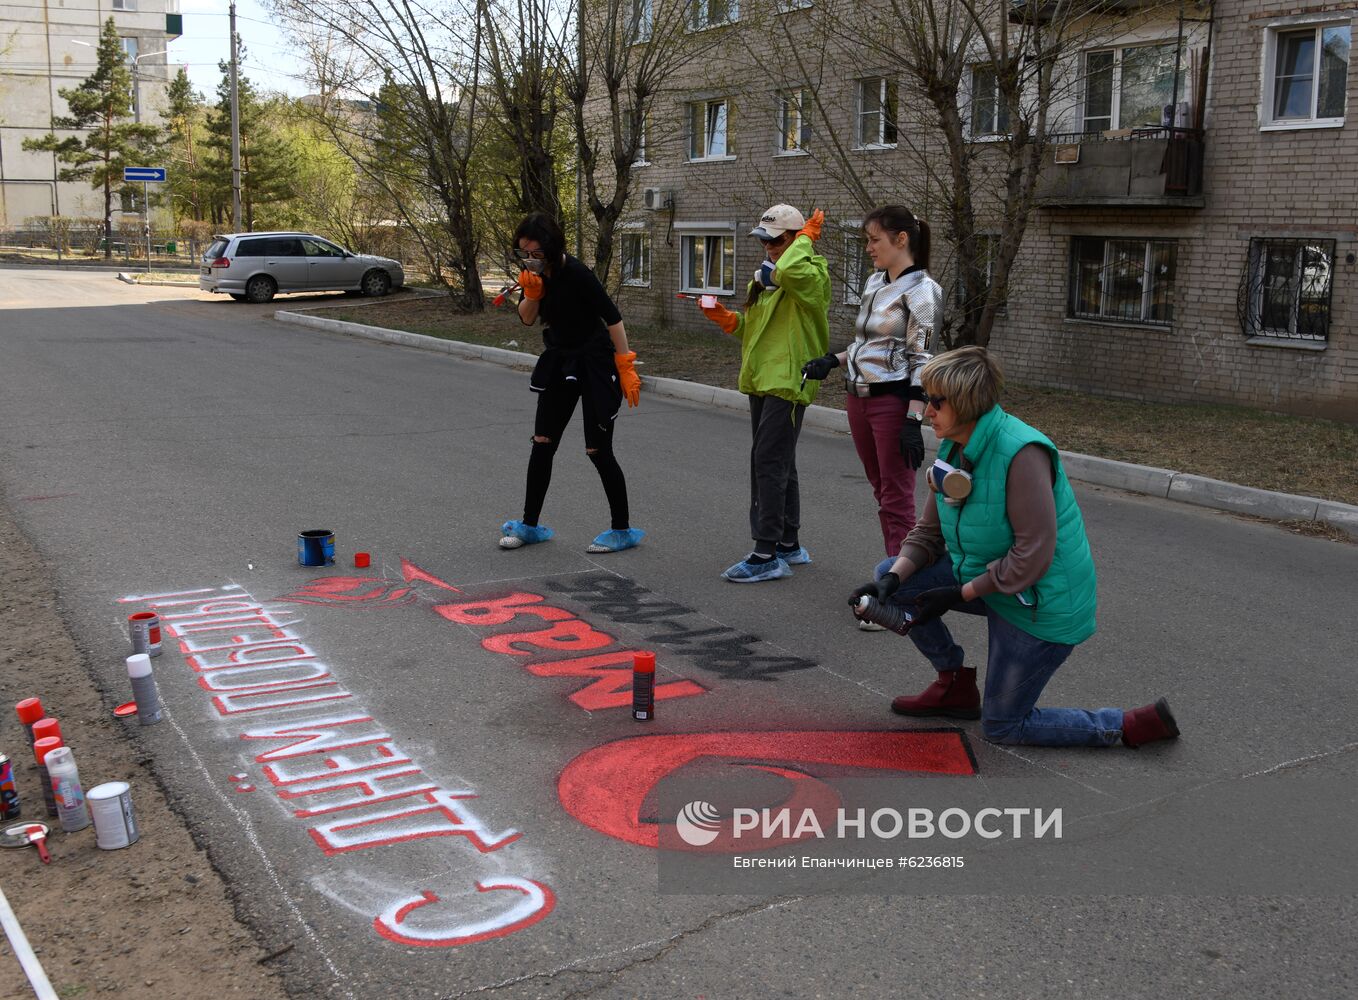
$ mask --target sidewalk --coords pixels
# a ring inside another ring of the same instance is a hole
[[[1072,479],[1223,511],[1278,521],[1306,521],[1338,528],[1358,541],[1358,506],[1320,499],[1258,489],[1173,470],[1137,465],[1071,452],[1061,452],[1066,471]],[[320,330],[486,361],[500,365],[533,367],[537,359],[532,354],[441,339],[430,336],[329,319],[307,313],[282,310],[275,312],[275,319]],[[670,378],[642,376],[648,393],[743,411],[748,409],[747,399],[741,392]],[[847,412],[813,404],[806,411],[805,426],[849,434]],[[936,451],[937,443],[931,428],[923,427],[926,448]]]

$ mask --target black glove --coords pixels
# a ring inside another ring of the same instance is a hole
[[[832,369],[840,366],[839,358],[831,352],[821,357],[810,360],[802,367],[802,374],[807,378],[819,381],[824,380]]]
[[[922,434],[921,422],[907,415],[899,435],[899,445],[901,454],[906,466],[912,470],[918,469],[923,462],[924,454],[924,444]]]
[[[948,611],[964,603],[961,586],[952,586],[933,589],[921,592],[912,600],[918,612],[914,615],[914,625],[917,626],[939,618]]]
[[[898,575],[893,572],[888,572],[874,582],[859,587],[854,590],[848,602],[851,607],[856,607],[860,599],[865,596],[872,597],[880,602],[888,599],[899,588],[901,581]]]

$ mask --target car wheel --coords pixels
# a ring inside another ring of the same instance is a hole
[[[273,279],[265,275],[258,275],[247,281],[245,296],[249,302],[258,304],[267,303],[273,298],[277,290],[277,286]]]
[[[379,270],[373,270],[364,275],[361,284],[361,289],[364,295],[375,297],[387,296],[391,288],[391,280],[386,272]]]
[[[242,302],[247,301],[247,296],[243,294],[235,293],[228,293],[230,298],[238,302]]]

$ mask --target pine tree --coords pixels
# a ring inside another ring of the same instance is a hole
[[[121,189],[123,167],[148,162],[157,155],[160,130],[154,125],[134,123],[132,79],[113,17],[108,18],[101,32],[95,72],[76,88],[62,88],[58,92],[69,108],[69,115],[52,117],[52,132],[40,138],[23,140],[24,150],[55,152],[58,161],[67,165],[58,174],[59,181],[88,181],[91,187],[104,189],[105,258],[112,258],[112,210],[114,187]],[[58,138],[56,130],[82,133]]]
[[[167,89],[166,128],[169,135],[168,154],[170,165],[168,186],[176,219],[187,216],[195,221],[203,220],[204,202],[200,189],[202,180],[199,148],[204,138],[205,103],[201,94],[193,90],[185,70],[181,68]]]
[[[240,142],[242,222],[246,231],[254,231],[256,216],[268,217],[270,208],[293,197],[294,165],[292,151],[273,126],[275,109],[272,102],[261,101],[249,80],[240,74],[237,85]],[[220,66],[224,76],[217,89],[218,102],[207,126],[209,134],[205,144],[212,150],[206,159],[213,177],[213,222],[228,222],[231,204],[230,107],[229,66],[223,62]]]

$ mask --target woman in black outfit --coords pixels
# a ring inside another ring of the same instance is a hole
[[[544,348],[529,382],[538,399],[522,520],[504,522],[499,546],[508,550],[550,539],[555,532],[538,521],[550,482],[554,454],[579,400],[582,405],[586,453],[598,471],[610,508],[611,528],[599,534],[588,548],[589,553],[620,551],[637,545],[646,532],[630,527],[626,480],[612,450],[613,425],[624,395],[631,407],[639,404],[640,382],[619,311],[593,272],[577,259],[565,254],[565,238],[555,219],[543,213],[531,213],[516,228],[514,254],[524,269],[518,279],[523,294],[517,310],[524,325],[532,325],[542,318]]]

